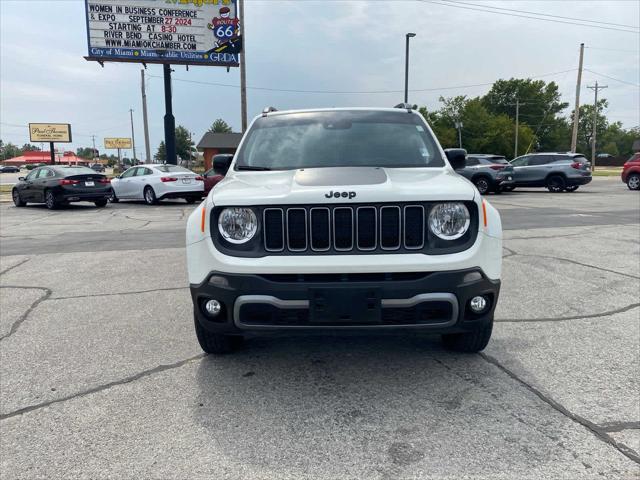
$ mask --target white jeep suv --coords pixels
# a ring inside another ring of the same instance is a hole
[[[186,233],[188,269],[197,337],[205,353],[230,353],[249,334],[301,331],[423,332],[441,334],[446,347],[456,351],[475,352],[484,349],[491,335],[494,311],[500,290],[502,233],[500,216],[471,183],[453,170],[464,161],[465,150],[443,151],[423,117],[404,103],[393,109],[325,109],[281,112],[269,107],[251,123],[233,160],[224,158],[216,167],[227,174],[189,218]]]

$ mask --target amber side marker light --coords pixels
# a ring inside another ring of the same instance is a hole
[[[483,217],[484,227],[486,228],[488,224],[487,220],[486,203],[484,199],[483,198],[482,205]],[[204,223],[204,220],[203,221]]]
[[[203,205],[201,215],[201,232],[204,233],[205,231],[206,213],[206,209]],[[485,216],[485,226],[486,224],[486,214]]]

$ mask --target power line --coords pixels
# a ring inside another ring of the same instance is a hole
[[[609,79],[620,82],[621,83],[630,85],[636,87],[640,87],[640,85],[639,84],[635,84],[631,82],[613,77],[588,69],[585,68],[585,71],[589,71],[589,72]]]
[[[282,89],[266,87],[247,86],[246,89],[269,91],[292,93],[327,94],[390,94],[403,93],[405,90],[383,90],[361,91],[316,90],[288,89]],[[410,92],[425,92],[460,89],[494,85],[494,82],[483,83],[464,85],[416,89],[411,89]],[[234,88],[241,88],[236,84],[231,84],[191,80],[176,78],[171,80],[180,82],[205,85]],[[526,78],[538,78],[566,73],[577,69],[572,69],[532,76]],[[159,78],[163,77],[152,75],[147,75],[148,77]]]
[[[455,3],[493,9],[521,13],[530,14],[539,16],[556,18],[560,19],[601,24],[606,25],[625,27],[639,29],[640,27],[636,25],[620,24],[600,21],[588,19],[555,15],[543,13],[529,11],[484,5],[452,0],[440,0],[449,3]]]
[[[416,0],[416,1],[463,9],[496,14],[506,16],[524,18],[557,23],[574,25],[609,30],[631,33],[638,35],[640,31],[609,27],[598,25],[593,25],[582,23],[571,22],[562,20],[558,20],[547,18],[543,18],[532,16],[488,10],[484,8],[478,8],[451,3],[444,3],[432,0]]]

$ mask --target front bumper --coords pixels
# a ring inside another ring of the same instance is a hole
[[[268,332],[360,330],[387,332],[402,330],[419,330],[434,333],[457,333],[474,330],[492,320],[500,289],[500,281],[488,279],[479,268],[455,271],[345,274],[285,274],[267,275],[212,273],[202,283],[190,286],[196,320],[208,331],[228,334],[263,333]],[[476,295],[484,295],[488,301],[488,307],[480,314],[472,313],[468,302]],[[215,318],[206,313],[203,305],[213,298],[223,305],[220,313]]]
[[[500,188],[507,187],[516,186],[516,183],[515,178],[513,174],[510,174],[510,175],[502,177],[496,177],[495,181],[494,182],[496,188]]]

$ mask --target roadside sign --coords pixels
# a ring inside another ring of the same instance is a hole
[[[54,123],[29,123],[30,142],[71,143],[72,141],[71,128],[70,124]]]
[[[108,138],[104,138],[104,145],[105,149],[132,149],[132,142],[131,138],[122,138],[110,137]]]
[[[242,39],[238,17],[237,0],[85,0],[88,52],[87,60],[126,62],[201,65],[235,67],[239,65],[239,54],[242,49]]]

